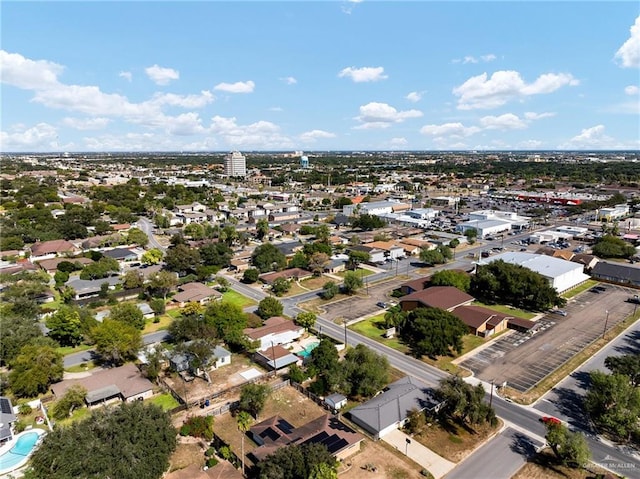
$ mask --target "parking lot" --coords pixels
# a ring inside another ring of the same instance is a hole
[[[598,293],[587,291],[570,300],[564,309],[568,315],[547,314],[537,322],[540,324],[534,334],[511,332],[497,339],[489,346],[463,361],[460,365],[473,371],[478,378],[497,384],[507,382],[509,386],[522,392],[526,392],[569,359],[604,333],[605,327],[609,329],[633,312],[634,305],[625,301],[634,291],[619,286],[607,285],[606,290]]]
[[[339,301],[322,306],[326,312],[321,315],[326,318],[332,321],[339,318],[345,319],[349,321],[378,312],[381,313],[386,311],[375,303],[382,302],[389,304],[390,299],[389,294],[392,290],[408,280],[405,278],[401,279],[395,279],[377,284],[368,286],[368,288],[362,288],[361,294]]]

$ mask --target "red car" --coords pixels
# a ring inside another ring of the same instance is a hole
[[[544,423],[547,424],[553,424],[560,425],[561,423],[561,421],[554,417],[544,416],[539,419],[539,420]]]

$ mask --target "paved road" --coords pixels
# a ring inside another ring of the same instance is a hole
[[[531,457],[542,444],[530,438],[518,430],[508,427],[503,433],[481,447],[444,477],[447,479],[495,479],[512,477],[522,465],[527,457]]]
[[[152,248],[156,248],[164,252],[167,248],[162,245],[155,237],[153,233],[154,227],[153,223],[145,217],[139,217],[137,224],[140,229],[148,236],[149,240],[149,244]]]
[[[91,361],[91,360],[95,359],[95,351],[92,349],[70,354],[64,357],[63,362],[65,369],[74,366]],[[168,333],[165,331],[157,331],[157,332],[146,334],[142,338],[145,345],[166,341],[168,337]]]

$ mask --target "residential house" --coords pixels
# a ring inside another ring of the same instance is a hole
[[[364,246],[384,251],[385,259],[397,260],[405,257],[404,248],[391,241],[373,241],[375,242],[366,243]]]
[[[76,264],[80,267],[82,267],[93,262],[90,258],[78,257],[80,258],[72,258],[58,257],[54,258],[42,260],[37,263],[39,267],[45,271],[50,274],[54,274],[57,270],[58,266],[61,262],[70,262]]]
[[[45,259],[53,258],[57,256],[68,255],[78,252],[78,250],[74,244],[66,240],[50,240],[52,241],[37,242],[29,247],[31,260],[34,262]]]
[[[124,244],[125,240],[122,234],[118,233],[112,233],[114,234],[99,235],[88,238],[81,243],[81,247],[85,250],[100,248],[105,247],[109,247]]]
[[[282,448],[289,445],[320,444],[324,445],[337,460],[343,460],[359,451],[361,443],[365,437],[351,428],[331,414],[325,414],[301,426],[296,428],[281,417],[276,415],[252,426],[249,431],[249,437],[260,446],[249,453],[258,462]]]
[[[411,376],[407,376],[387,386],[382,392],[366,402],[350,410],[348,416],[353,422],[368,432],[377,440],[383,437],[390,432],[404,425],[408,418],[409,413],[414,409],[419,411],[428,410],[437,410],[439,403],[435,398],[433,390],[426,384]]]
[[[119,401],[130,402],[150,398],[153,394],[153,384],[145,378],[134,364],[128,363],[119,367],[99,370],[86,377],[65,380],[51,385],[51,390],[56,398],[60,399],[71,386],[78,385],[84,387],[87,391],[85,402],[90,407]]]
[[[100,293],[104,283],[108,284],[110,290],[114,290],[116,285],[121,283],[121,279],[115,276],[93,280],[71,279],[65,284],[72,288],[75,293],[74,298],[76,300],[81,300],[86,298],[97,297]]]
[[[375,264],[383,264],[386,259],[386,255],[384,250],[364,245],[355,245],[357,246],[352,246],[348,248],[348,250],[365,252],[369,254],[369,262]]]
[[[283,317],[278,316],[267,319],[262,326],[257,328],[248,328],[244,330],[245,335],[252,341],[258,341],[259,343],[257,350],[262,351],[273,346],[280,345],[287,345],[299,338],[304,334],[304,328],[297,325],[292,321]]]
[[[460,306],[470,305],[475,299],[468,294],[452,286],[434,286],[423,290],[415,292],[400,298],[400,304],[402,311],[411,311],[420,307],[433,307],[451,311]]]
[[[193,357],[188,351],[183,353],[174,353],[169,358],[169,365],[171,369],[179,373],[185,371],[192,371],[192,365]],[[208,366],[208,370],[214,370],[227,365],[231,364],[232,356],[230,352],[220,345],[215,345],[211,351],[211,358],[214,359]],[[183,344],[187,347],[192,341]]]
[[[344,395],[337,393],[333,393],[326,397],[323,402],[330,410],[335,412],[338,411],[347,405],[347,399]]]
[[[302,359],[280,345],[273,345],[265,349],[254,352],[254,361],[272,370],[279,370],[293,364],[302,365]]]
[[[9,397],[0,396],[0,445],[12,439],[13,435],[12,429],[13,425],[17,420],[17,416],[15,415],[11,401]]]
[[[264,283],[270,285],[278,279],[283,278],[289,280],[294,279],[298,281],[312,277],[313,273],[307,270],[299,268],[290,268],[282,271],[260,274],[259,279]]]
[[[213,300],[217,300],[221,299],[222,295],[221,293],[213,288],[209,287],[202,283],[196,282],[191,282],[179,286],[178,288],[179,292],[172,297],[172,302],[177,303],[180,307],[184,307],[188,302],[196,302],[203,305]]]
[[[425,289],[430,286],[431,275],[426,276],[408,281],[400,285],[400,291],[406,295],[408,295],[417,291],[421,291]]]
[[[333,274],[344,271],[346,268],[347,261],[343,258],[332,258],[324,267],[324,272],[327,273]]]
[[[299,241],[287,241],[289,242],[274,243],[274,246],[282,253],[288,258],[289,258],[295,255],[295,253],[302,250],[304,245]]]
[[[105,250],[101,253],[106,257],[114,259],[119,263],[121,270],[123,270],[126,268],[136,266],[140,266],[140,261],[141,255],[130,249],[124,248],[113,248],[115,249]]]
[[[585,273],[589,273],[595,266],[599,262],[599,258],[593,255],[589,254],[581,253],[576,253],[571,259],[572,262],[578,263],[583,265]]]

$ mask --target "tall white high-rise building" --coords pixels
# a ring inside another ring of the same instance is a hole
[[[224,163],[224,175],[232,177],[245,177],[247,173],[246,168],[246,158],[238,151],[234,151],[229,154],[225,156]]]

